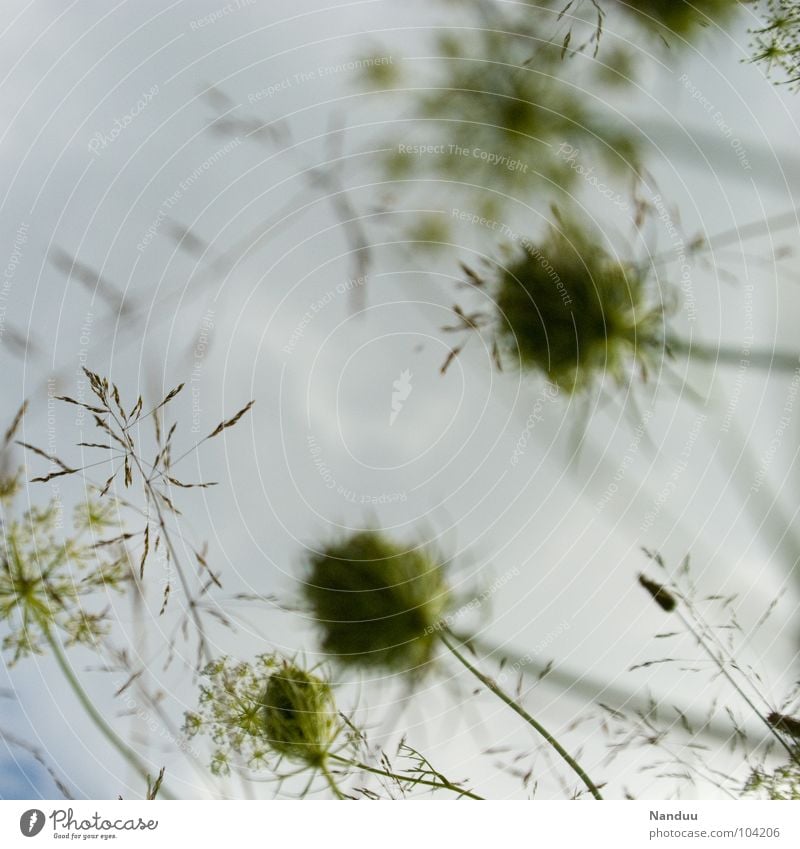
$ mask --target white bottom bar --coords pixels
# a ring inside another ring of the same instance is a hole
[[[520,847],[564,847],[630,849],[645,847],[725,847],[745,846],[800,847],[800,802],[739,801],[735,802],[560,802],[556,801],[467,803],[463,801],[383,803],[195,801],[177,802],[48,802],[33,801],[0,801],[0,847],[15,847],[89,842],[117,846],[218,848],[287,846],[350,849],[354,847],[477,846],[498,849],[501,842]]]

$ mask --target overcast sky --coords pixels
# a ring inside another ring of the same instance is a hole
[[[473,343],[442,377],[459,259],[494,250],[489,234],[462,222],[453,230],[454,250],[435,258],[393,243],[422,208],[452,214],[455,196],[429,186],[408,197],[381,185],[374,150],[407,137],[402,111],[367,93],[348,61],[378,55],[419,74],[436,27],[463,25],[457,4],[421,2],[149,2],[8,2],[1,42],[0,220],[5,254],[0,382],[8,421],[24,397],[31,401],[22,437],[79,462],[77,443],[93,434],[68,407],[48,414],[48,384],[67,395],[81,391],[80,365],[111,376],[129,400],[188,383],[173,408],[183,449],[253,397],[257,405],[237,429],[184,461],[186,478],[219,480],[219,487],[183,495],[184,526],[224,577],[223,600],[242,590],[293,597],[304,551],[342,528],[379,524],[403,539],[430,539],[453,560],[452,579],[462,593],[499,584],[474,626],[494,642],[557,660],[557,666],[702,711],[721,688],[698,686],[707,678],[664,668],[628,673],[629,666],[662,655],[653,635],[670,625],[635,583],[648,546],[674,565],[690,553],[703,593],[740,593],[739,619],[750,626],[783,587],[788,590],[777,613],[749,647],[771,697],[779,700],[795,674],[797,587],[758,500],[745,498],[747,473],[736,432],[747,438],[756,464],[767,454],[792,391],[791,377],[674,361],[675,379],[637,385],[595,405],[546,396],[541,380],[493,370],[488,352]],[[798,101],[748,64],[745,28],[733,35],[708,33],[684,53],[645,43],[638,87],[624,97],[609,91],[608,104],[649,138],[646,191],[660,196],[686,236],[717,234],[795,208]],[[796,327],[798,278],[792,259],[776,268],[762,258],[795,238],[796,228],[727,247],[709,264],[694,261],[676,326],[689,337],[741,346],[751,327],[759,347],[800,348]],[[0,675],[2,728],[39,746],[78,797],[141,794],[136,778],[100,743],[50,660],[27,660]],[[398,722],[436,765],[494,795],[520,795],[519,786],[485,750],[488,746],[531,747],[525,732],[445,660]],[[237,607],[239,631],[213,630],[215,651],[247,658],[271,648],[312,653],[311,631],[299,616]],[[174,721],[196,702],[196,684],[179,663],[164,673],[157,620],[139,634],[130,604],[118,602],[119,640],[133,640]],[[341,214],[308,169],[342,156],[337,173],[376,242],[362,298],[352,292],[358,268]],[[636,251],[675,252],[675,232],[657,221],[637,245],[629,221],[587,184],[575,191],[611,239]],[[170,735],[139,717],[119,724],[146,742],[147,757],[168,762],[175,792],[190,797],[214,792],[171,747]],[[37,797],[56,792],[46,772],[19,747],[0,754],[0,796]],[[797,424],[793,418],[766,474],[787,516],[795,511]],[[74,649],[69,655],[103,710],[113,717],[136,707],[111,698],[116,687],[91,654]],[[542,684],[527,703],[556,728],[586,715],[581,702]],[[635,773],[633,761],[605,772],[617,795],[626,786],[643,796],[664,794],[667,784]],[[362,691],[360,705],[376,723],[402,694],[396,686],[372,681]],[[289,126],[291,137],[211,127],[221,115]],[[606,750],[589,722],[567,738],[598,766]],[[104,285],[94,290],[53,260],[66,254],[102,274]],[[512,212],[508,225],[521,232],[548,213],[534,197]],[[393,385],[407,371],[411,389],[398,416],[391,420]],[[533,410],[542,411],[518,464],[510,460]],[[64,482],[58,494],[69,504],[81,495],[81,484]],[[561,793],[543,764],[542,795]],[[665,266],[663,284],[680,281],[680,264]],[[32,485],[25,497],[40,504],[48,489]],[[176,245],[176,226],[199,240]],[[635,429],[646,411],[646,439]],[[616,494],[604,497],[621,468]],[[159,607],[158,575],[150,602]],[[390,203],[394,217],[374,214]]]

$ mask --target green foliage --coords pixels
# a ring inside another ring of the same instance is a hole
[[[447,611],[451,596],[445,578],[445,569],[438,559],[420,550],[401,546],[377,531],[363,531],[328,545],[309,556],[309,566],[303,587],[303,596],[321,633],[323,650],[345,665],[377,668],[399,672],[421,671],[431,660],[436,646],[438,625]]]
[[[574,180],[574,170],[567,168],[554,151],[563,141],[590,150],[613,166],[635,157],[636,147],[632,138],[590,108],[590,101],[567,80],[559,47],[541,43],[541,34],[531,25],[516,35],[486,31],[454,41],[452,35],[445,36],[439,52],[452,55],[442,64],[442,72],[434,87],[420,95],[419,112],[427,125],[438,124],[444,140],[499,155],[499,166],[472,155],[450,155],[430,160],[444,175],[488,186],[520,189],[552,179],[565,186]],[[523,167],[512,167],[518,161]]]
[[[553,197],[578,183],[578,171],[562,156],[565,144],[602,170],[629,174],[640,158],[639,138],[609,112],[603,113],[585,93],[594,86],[594,76],[607,71],[599,64],[585,78],[564,60],[562,45],[551,42],[556,13],[532,14],[526,9],[508,21],[494,8],[490,23],[481,18],[474,28],[448,31],[438,37],[429,58],[412,66],[425,69],[417,76],[410,72],[394,75],[396,92],[381,92],[382,99],[394,102],[407,115],[400,126],[403,132],[381,140],[386,150],[379,161],[383,174],[395,193],[424,182],[438,192],[444,183],[454,203],[472,209],[489,219],[502,221],[509,199],[527,197],[533,192]],[[443,228],[450,225],[449,218],[440,218],[435,239],[421,233],[417,224],[406,235],[427,244],[449,241]],[[625,80],[622,74],[615,75],[616,85]]]
[[[689,38],[695,35],[699,29],[714,23],[720,25],[727,23],[739,9],[741,5],[737,0],[641,0],[635,3],[628,0],[619,3],[625,11],[634,16],[637,22],[646,26],[664,27],[670,31],[685,38]]]

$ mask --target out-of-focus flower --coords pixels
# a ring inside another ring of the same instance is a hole
[[[355,533],[340,541],[334,542],[311,554],[303,588],[303,596],[321,634],[322,649],[342,664],[383,669],[396,672],[419,672],[432,658],[436,646],[438,626],[450,606],[451,594],[445,579],[445,568],[437,558],[419,548],[408,548],[393,541],[378,531],[369,530]]]
[[[521,248],[509,263],[499,268],[494,291],[497,333],[504,349],[525,370],[539,371],[563,391],[576,392],[609,375],[619,382],[625,381],[633,364],[646,365],[651,355],[663,351],[663,305],[651,303],[642,269],[613,256],[583,228],[571,222],[558,222],[540,244],[521,239]]]

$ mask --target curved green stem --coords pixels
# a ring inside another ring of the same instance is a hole
[[[149,770],[139,757],[114,731],[98,711],[76,676],[59,643],[46,623],[42,623],[42,631],[53,653],[60,670],[86,713],[101,733],[114,748],[145,781],[150,781],[151,777]],[[164,799],[175,799],[168,791],[162,789],[161,794]]]
[[[344,800],[347,798],[338,785],[333,775],[329,769],[326,762],[324,760],[320,765],[320,770],[337,799]]]
[[[800,354],[783,351],[774,351],[759,349],[742,350],[744,349],[717,345],[685,339],[669,334],[664,340],[670,352],[692,359],[714,364],[738,367],[745,364],[756,369],[796,372],[800,365]]]
[[[329,754],[329,757],[344,765],[401,782],[441,789],[446,789],[459,795],[483,802],[484,798],[471,791],[453,784],[443,776],[439,775],[440,781],[434,781],[413,776],[400,774],[382,768],[374,767],[333,754]]]
[[[438,633],[443,643],[462,665],[496,696],[534,728],[561,757],[580,778],[594,798],[598,800],[604,799],[597,787],[578,763],[561,745],[555,737],[549,732],[516,701],[502,690],[493,680],[478,670],[456,647],[448,638],[449,632],[442,631]]]

